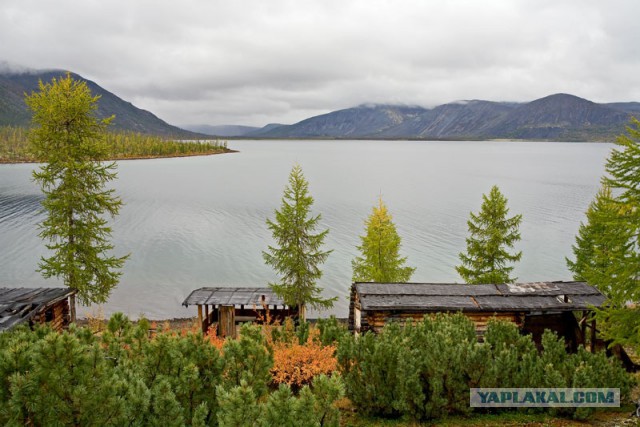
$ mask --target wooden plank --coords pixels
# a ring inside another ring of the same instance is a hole
[[[586,337],[587,317],[587,311],[582,311],[582,316],[579,323],[580,323],[581,338],[583,347],[586,349]]]
[[[201,325],[202,331],[204,333],[206,333],[206,326],[203,321],[203,318],[202,305],[197,305],[198,313],[198,324]]]
[[[591,323],[591,338],[590,349],[591,353],[595,353],[596,347],[596,321],[594,318]]]
[[[220,336],[223,337],[227,337],[227,336],[235,338],[236,337],[235,316],[235,306],[220,306],[219,311],[219,315],[220,319],[219,322]]]
[[[70,322],[75,323],[76,321],[76,298],[75,294],[71,294],[69,302],[70,306]]]

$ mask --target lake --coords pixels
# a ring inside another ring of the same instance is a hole
[[[230,141],[228,146],[241,152],[203,157],[124,161],[118,164],[119,177],[114,186],[125,204],[112,226],[116,255],[131,254],[119,283],[108,303],[101,307],[78,307],[78,316],[121,311],[133,317],[144,315],[153,319],[195,316],[195,308],[186,309],[180,305],[191,290],[204,286],[263,286],[277,278],[260,255],[272,241],[265,222],[279,206],[291,167],[299,162],[310,184],[310,194],[316,199],[312,211],[322,214],[322,227],[330,229],[325,249],[333,249],[320,282],[326,296],[340,296],[333,310],[324,313],[347,317],[352,261],[366,220],[380,194],[388,206],[403,242],[402,253],[417,270],[411,280],[419,282],[462,282],[454,268],[459,262],[457,254],[465,249],[469,211],[478,211],[482,196],[496,183],[509,201],[510,215],[523,214],[520,243],[516,247],[524,253],[514,272],[520,281],[571,280],[565,261],[585,211],[597,190],[611,144],[581,143],[507,142],[343,141],[304,141]],[[39,258],[47,253],[42,241],[37,237],[41,194],[31,179],[32,164],[0,165],[0,286],[59,286],[55,279],[44,280],[36,270]]]

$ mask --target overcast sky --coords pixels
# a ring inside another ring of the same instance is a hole
[[[274,0],[108,0],[0,0],[0,61],[35,69],[58,68],[73,71],[173,124],[242,124],[260,126],[270,123],[293,123],[311,116],[364,103],[394,103],[431,106],[462,99],[483,99],[497,101],[528,101],[563,91],[598,102],[640,101],[640,0],[502,0],[436,1],[330,0],[326,1]]]

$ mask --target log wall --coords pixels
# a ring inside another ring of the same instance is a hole
[[[493,318],[514,323],[525,334],[531,334],[534,342],[540,349],[542,333],[547,329],[556,332],[558,336],[564,338],[569,351],[573,352],[577,350],[578,345],[583,344],[579,337],[579,326],[572,312],[556,313],[549,313],[537,315],[531,315],[520,312],[498,312],[494,313],[474,312],[463,312],[474,324],[479,341],[482,341],[489,321]],[[399,322],[403,323],[409,320],[416,322],[421,321],[425,315],[436,314],[432,312],[406,312],[398,310],[394,311],[368,311],[362,313],[360,332],[372,331],[378,334],[389,322]],[[349,319],[351,330],[356,331],[353,316],[354,311],[352,308]]]
[[[68,300],[67,298],[47,306],[34,315],[32,319],[32,323],[43,324],[48,323],[54,330],[59,331],[66,329],[71,322],[71,312]]]
[[[421,321],[425,315],[430,315],[435,313],[423,311],[422,312],[390,311],[368,311],[362,313],[361,327],[359,331],[364,332],[370,330],[379,333],[386,324],[394,321],[398,321],[403,323],[410,319],[415,322]],[[479,337],[483,337],[489,320],[493,318],[512,322],[521,327],[523,323],[524,316],[520,313],[513,312],[497,313],[491,313],[463,312],[475,325]],[[354,323],[350,317],[350,326]]]

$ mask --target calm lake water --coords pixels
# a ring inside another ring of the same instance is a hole
[[[315,199],[314,212],[322,214],[322,226],[330,229],[325,248],[334,250],[324,267],[324,276],[320,283],[326,296],[340,296],[332,313],[346,318],[351,277],[351,263],[366,219],[380,194],[387,204],[403,240],[402,253],[408,257],[408,264],[417,267],[413,282],[461,282],[455,270],[459,252],[465,249],[468,213],[479,209],[482,195],[496,183],[509,200],[511,214],[523,213],[519,247],[524,255],[514,271],[520,281],[571,280],[565,262],[586,209],[598,187],[611,144],[575,143],[354,141],[232,141],[228,144],[240,153],[202,157],[119,162],[119,177],[115,186],[125,205],[113,225],[116,255],[131,253],[120,282],[109,302],[101,308],[106,316],[118,310],[135,317],[143,314],[152,319],[195,316],[195,308],[185,309],[180,305],[191,290],[204,286],[263,286],[276,278],[270,268],[264,265],[261,253],[272,240],[264,221],[278,208],[291,166],[299,162],[310,184],[310,191]],[[39,190],[31,180],[32,165],[0,165],[0,286],[58,286],[54,279],[45,280],[35,271],[40,256],[47,255],[43,243],[37,236],[37,224],[41,219]],[[97,313],[96,307],[79,307],[78,314]]]

